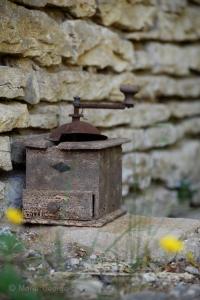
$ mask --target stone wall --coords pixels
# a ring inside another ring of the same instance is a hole
[[[123,100],[119,88],[121,83],[136,84],[141,88],[137,96],[135,108],[123,111],[85,111],[87,119],[111,137],[122,136],[132,140],[124,147],[123,166],[123,196],[140,207],[146,207],[155,215],[172,215],[179,202],[185,199],[193,205],[200,205],[200,100],[200,0],[50,0],[0,0],[0,7],[0,207],[2,211],[9,203],[20,205],[21,197],[25,174],[25,157],[23,141],[31,135],[44,133],[61,124],[69,121],[68,115],[71,110],[70,102],[74,95],[78,95],[84,100]]]

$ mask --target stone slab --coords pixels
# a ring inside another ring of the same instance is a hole
[[[29,227],[28,225],[24,226],[24,239],[32,249],[42,249],[43,252],[54,251],[55,242],[56,238],[59,234],[63,248],[64,254],[70,245],[78,245],[83,248],[89,249],[94,253],[103,253],[107,258],[120,259],[126,261],[128,261],[136,255],[143,255],[146,245],[150,250],[152,259],[162,261],[169,261],[174,255],[167,255],[159,246],[159,242],[160,238],[168,234],[172,234],[184,241],[185,247],[184,251],[179,255],[184,257],[189,250],[198,258],[200,254],[200,243],[199,239],[200,233],[200,220],[167,218],[156,218],[125,214],[122,216],[100,228],[90,227],[81,227],[49,226],[41,225],[37,226],[33,225]]]

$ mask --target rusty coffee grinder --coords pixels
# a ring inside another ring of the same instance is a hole
[[[26,223],[51,224],[56,224],[74,226],[101,226],[123,214],[121,207],[122,201],[122,144],[129,140],[122,138],[110,139],[100,133],[93,125],[79,120],[83,115],[80,110],[93,108],[98,109],[123,109],[133,107],[132,98],[138,91],[136,87],[124,85],[119,89],[125,95],[124,102],[93,103],[81,102],[79,97],[75,97],[73,102],[74,110],[71,123],[63,125],[53,130],[48,136],[41,138],[35,138],[26,142],[26,187],[23,192],[23,211]]]

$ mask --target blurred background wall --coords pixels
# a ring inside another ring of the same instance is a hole
[[[147,207],[153,215],[162,215],[179,216],[190,206],[196,207],[200,206],[200,74],[200,0],[194,0],[71,0],[0,0],[0,7],[0,202],[1,212],[9,204],[20,205],[25,175],[25,155],[23,141],[31,135],[45,133],[63,123],[70,121],[68,115],[71,110],[70,102],[76,94],[84,100],[117,100],[121,101],[123,97],[119,91],[120,83],[138,84],[140,90],[135,101],[135,108],[123,111],[93,110],[85,112],[85,117],[110,137],[127,137],[131,142],[124,146],[123,167],[123,196],[129,203],[135,203],[138,209]]]

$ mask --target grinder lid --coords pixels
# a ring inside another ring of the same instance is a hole
[[[98,129],[89,123],[78,120],[74,120],[70,123],[65,124],[51,131],[51,133],[49,137],[49,140],[55,142],[60,143],[58,142],[75,141],[85,141],[104,140],[108,138],[104,135],[102,135]]]

